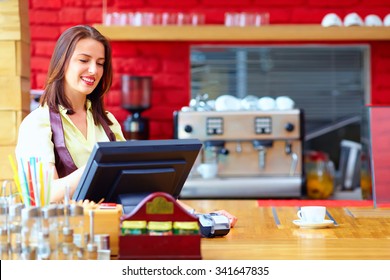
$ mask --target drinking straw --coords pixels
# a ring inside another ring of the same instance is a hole
[[[45,204],[49,204],[48,192],[49,184],[49,172],[50,172],[48,168],[45,168],[44,177],[44,196]]]
[[[49,204],[50,200],[50,195],[52,184],[53,179],[54,175],[54,166],[53,166],[48,170],[47,181],[47,188],[45,189],[46,191],[46,203]]]
[[[40,197],[39,190],[40,190],[38,182],[38,172],[36,164],[36,160],[38,160],[34,157],[32,157],[31,156],[30,161],[31,177],[32,185],[34,193],[34,201],[36,206],[41,206],[40,203]]]
[[[35,196],[33,187],[32,182],[31,170],[30,161],[27,161],[27,172],[28,182],[28,186],[30,197],[31,205],[34,206],[35,206]]]
[[[23,186],[22,193],[23,199],[25,203],[26,206],[30,206],[29,191],[27,178],[22,159],[19,159],[19,164],[21,168],[20,171],[20,178],[22,178]],[[22,187],[22,184],[21,185]]]
[[[44,191],[45,187],[43,175],[43,166],[42,161],[39,160],[38,164],[39,168],[39,176],[40,194],[40,198],[41,206],[45,206],[46,205],[44,199],[45,192]]]
[[[13,173],[13,178],[15,182],[19,196],[21,197],[22,203],[24,203],[23,194],[22,196],[22,191],[19,179],[17,168],[14,160],[11,154],[8,155],[9,162],[10,162]]]

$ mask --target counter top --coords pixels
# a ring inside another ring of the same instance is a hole
[[[183,200],[183,202],[202,213],[223,209],[239,217],[236,225],[225,237],[215,238],[202,238],[201,243],[202,258],[212,260],[254,260],[258,259],[279,260],[338,260],[357,259],[366,260],[373,259],[390,260],[390,209],[386,208],[373,209],[369,207],[328,207],[327,211],[335,221],[335,226],[322,229],[301,229],[291,222],[297,218],[296,214],[298,207],[271,206],[260,207],[257,200]]]

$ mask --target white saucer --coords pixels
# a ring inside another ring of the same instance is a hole
[[[313,229],[317,229],[324,228],[328,227],[334,224],[334,221],[332,220],[324,220],[323,222],[315,223],[305,222],[301,220],[294,220],[293,223],[301,228]]]

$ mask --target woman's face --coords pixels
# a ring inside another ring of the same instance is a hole
[[[103,44],[93,39],[87,38],[89,39],[82,39],[76,44],[75,49],[69,61],[69,63],[65,72],[65,94],[69,97],[77,97],[81,94],[86,96],[94,90],[98,84],[103,74],[103,67],[105,59],[105,50]]]

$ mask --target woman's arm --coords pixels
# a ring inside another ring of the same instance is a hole
[[[57,171],[54,165],[55,164],[50,163],[50,167],[54,169],[54,173],[52,185],[50,202],[55,202],[56,203],[61,202],[65,199],[65,194],[66,186],[69,186],[70,194],[69,192],[70,197],[69,198],[71,199],[75,191],[83,173],[85,168],[85,166],[78,168],[77,170],[70,174],[64,177],[59,179],[58,176]]]

